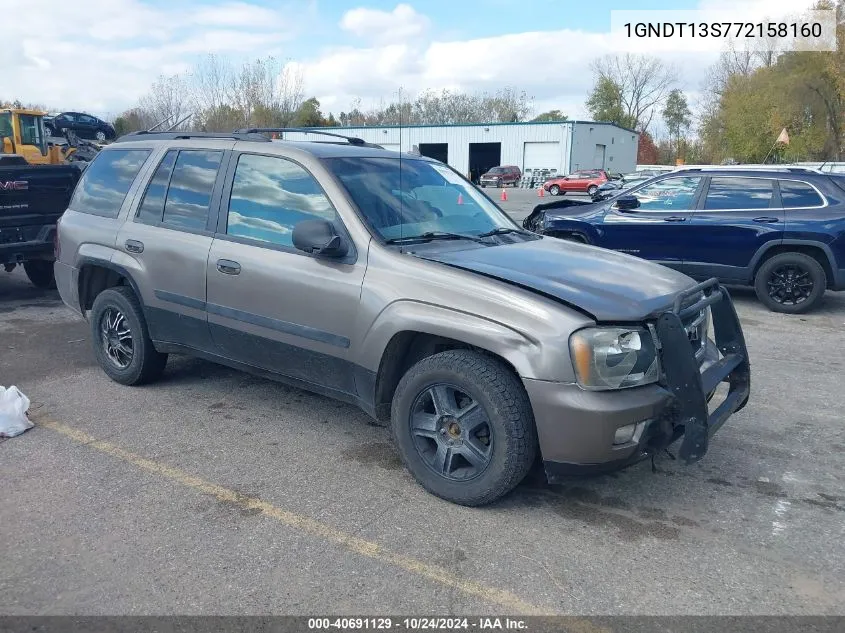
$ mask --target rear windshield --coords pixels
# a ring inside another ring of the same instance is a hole
[[[423,160],[374,157],[370,158],[327,158],[325,163],[340,181],[359,210],[369,227],[383,239],[407,238],[429,232],[446,232],[468,234],[477,234],[503,227],[515,227],[514,223],[487,197],[461,176],[445,165]]]

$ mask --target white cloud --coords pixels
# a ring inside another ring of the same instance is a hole
[[[392,42],[402,42],[422,36],[427,32],[431,24],[427,17],[418,13],[414,8],[407,4],[398,4],[391,12],[361,7],[350,10],[343,15],[340,25],[342,29],[364,39],[383,43]]]
[[[354,99],[361,98],[365,108],[394,100],[400,88],[406,96],[425,89],[493,91],[508,85],[533,95],[537,112],[559,108],[571,117],[587,118],[584,102],[593,82],[589,64],[594,58],[626,49],[612,34],[560,29],[461,39],[432,31],[432,20],[409,4],[397,4],[390,12],[361,6],[347,11],[337,24],[321,23],[314,14],[316,2],[296,0],[296,10],[288,6],[259,6],[256,0],[209,0],[150,5],[140,0],[85,0],[87,20],[80,22],[77,4],[44,0],[3,0],[3,14],[16,17],[3,23],[4,46],[0,47],[0,66],[3,70],[0,98],[14,98],[60,108],[89,110],[99,114],[113,114],[135,103],[159,75],[183,72],[206,53],[221,53],[237,60],[267,56],[296,57],[293,39],[306,28],[310,38],[317,27],[327,46],[293,63],[303,72],[306,94],[320,98],[324,112],[348,110]],[[776,16],[803,11],[814,0],[700,0],[699,7],[727,20],[741,15]],[[661,59],[678,67],[682,88],[692,94],[699,90],[706,71],[718,55],[718,42],[710,52],[657,52]],[[360,45],[338,46],[330,43],[339,30],[361,39]],[[641,42],[642,52],[655,52],[648,42]]]
[[[56,2],[49,0],[3,0],[2,13],[16,19],[3,21],[4,46],[0,48],[0,66],[3,70],[0,98],[43,104],[49,108],[88,110],[101,115],[113,115],[137,102],[158,76],[184,72],[199,58],[210,53],[218,53],[239,60],[275,55],[281,57],[292,39],[313,16],[314,2],[297,2],[298,10],[294,11],[286,4],[269,9],[245,2],[179,2],[154,6],[138,0],[85,0],[85,20],[80,20],[78,3]]]

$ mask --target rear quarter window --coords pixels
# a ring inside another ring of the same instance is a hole
[[[86,169],[75,190],[70,206],[76,211],[115,219],[134,180],[150,154],[151,150],[135,149],[102,151]]]
[[[781,180],[779,182],[782,204],[785,209],[793,208],[816,207],[823,206],[824,202],[819,193],[810,184],[803,182]]]

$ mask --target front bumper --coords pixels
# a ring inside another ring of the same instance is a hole
[[[687,463],[698,461],[707,451],[710,439],[731,415],[745,406],[750,395],[750,364],[741,326],[728,292],[715,279],[700,284],[678,296],[672,309],[660,314],[650,327],[657,341],[661,366],[661,379],[657,384],[617,391],[585,391],[576,385],[525,379],[524,383],[533,408],[540,446],[547,475],[550,482],[565,474],[613,470],[646,458],[683,437],[678,456]],[[715,341],[709,342],[702,360],[697,359],[682,321],[708,306],[711,310]],[[614,445],[616,430],[633,424],[641,424],[641,429],[631,441]],[[708,401],[721,383],[728,383],[727,395],[710,412]],[[703,293],[703,298],[689,305],[690,300]]]

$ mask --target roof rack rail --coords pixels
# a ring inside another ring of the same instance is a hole
[[[283,134],[287,132],[291,132],[309,134],[316,134],[341,139],[351,145],[374,148],[385,149],[378,145],[369,143],[360,138],[308,128],[268,128],[242,128],[234,131],[242,134],[251,133],[265,134],[278,133]]]
[[[152,132],[143,130],[129,133],[118,138],[113,142],[123,142],[136,141],[141,139],[160,140],[178,140],[201,139],[220,139],[243,140],[265,142],[269,142],[270,139],[261,134],[233,132],[232,133],[206,132]]]
[[[703,166],[689,167],[681,166],[674,169],[674,172],[697,172],[714,171],[739,171],[743,170],[750,171],[784,171],[792,173],[822,173],[819,169],[807,167],[780,165],[728,165],[722,166],[714,165],[712,166]]]

